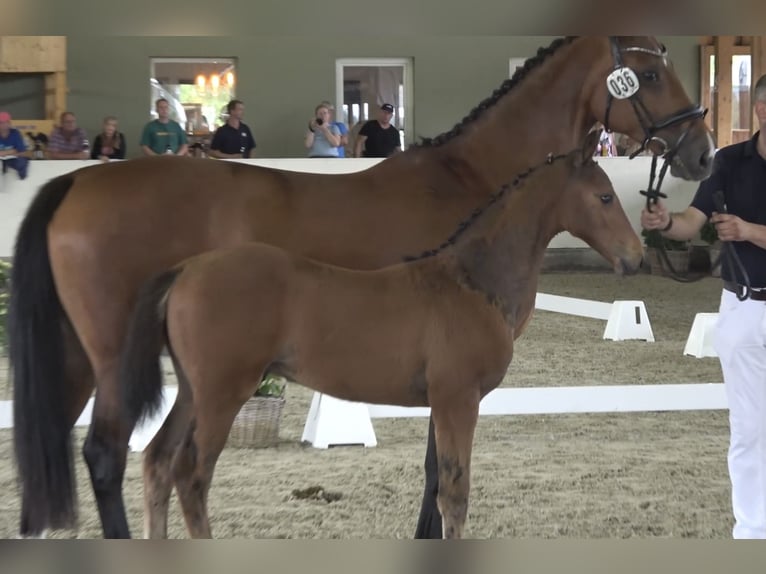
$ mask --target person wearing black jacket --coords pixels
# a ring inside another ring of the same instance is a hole
[[[117,118],[113,116],[109,116],[104,119],[102,132],[96,136],[91,149],[91,159],[99,159],[103,161],[108,161],[114,159],[125,159],[126,147],[124,135],[117,130]]]

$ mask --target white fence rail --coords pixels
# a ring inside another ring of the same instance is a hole
[[[20,182],[13,170],[0,177],[0,257],[10,257],[19,224],[28,206],[40,186],[52,178],[98,162],[90,160],[41,160],[31,162],[28,178]],[[637,192],[647,186],[651,157],[639,156],[630,161],[627,157],[599,158],[599,162],[609,176],[634,228],[638,233],[640,214],[645,198]],[[326,159],[312,158],[263,158],[265,159],[225,160],[297,171],[323,173],[340,173],[358,171],[367,168],[382,160],[362,158]],[[689,203],[696,190],[696,184],[678,179],[668,174],[663,184],[663,191],[668,194],[667,202],[669,209],[681,210]],[[554,238],[550,245],[551,248],[577,248],[586,247],[585,243],[563,232]]]

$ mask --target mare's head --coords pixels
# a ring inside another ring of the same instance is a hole
[[[584,93],[589,99],[590,113],[609,130],[626,134],[639,143],[644,143],[652,153],[664,155],[671,151],[671,174],[686,180],[703,180],[711,174],[714,145],[711,133],[704,121],[704,110],[692,103],[667,57],[665,47],[651,37],[610,37],[592,39],[594,45],[583,65],[592,68]]]
[[[586,138],[582,149],[571,152],[560,161],[566,162],[571,175],[567,180],[563,192],[558,195],[559,199],[555,206],[557,219],[564,230],[584,241],[607,260],[618,274],[633,274],[637,272],[643,259],[643,247],[642,242],[631,225],[608,176],[593,158],[599,139],[600,131],[592,131]]]

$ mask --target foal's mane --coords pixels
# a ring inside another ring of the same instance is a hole
[[[547,156],[546,160],[529,168],[515,177],[512,182],[503,184],[497,191],[490,195],[486,203],[481,207],[474,209],[469,216],[458,224],[455,231],[441,244],[437,247],[433,249],[424,251],[421,254],[413,256],[406,256],[402,259],[406,262],[411,262],[435,256],[447,248],[455,244],[458,238],[470,227],[477,221],[479,217],[489,209],[494,204],[505,196],[507,192],[521,186],[531,174],[540,168],[552,164],[558,160],[568,157],[568,153],[555,155],[551,154]]]
[[[409,149],[435,147],[442,145],[461,134],[466,126],[478,119],[484,111],[490,108],[527,77],[528,73],[539,66],[560,48],[571,43],[577,37],[565,37],[556,39],[547,47],[539,48],[536,55],[526,60],[523,66],[518,68],[510,79],[506,79],[493,93],[470,111],[461,121],[448,131],[431,138],[421,137],[421,141],[413,144]]]

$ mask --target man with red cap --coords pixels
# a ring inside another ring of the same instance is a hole
[[[8,168],[15,169],[18,173],[20,179],[25,179],[27,175],[29,160],[27,156],[27,149],[21,134],[17,129],[11,127],[11,116],[8,112],[0,111],[0,162],[2,162],[2,173],[5,174]]]

